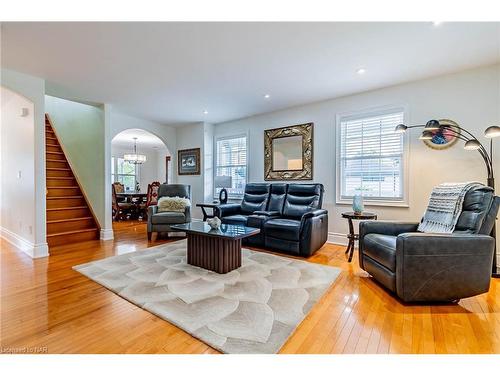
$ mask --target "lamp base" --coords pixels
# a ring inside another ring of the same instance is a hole
[[[219,193],[219,203],[222,204],[226,204],[228,199],[227,190],[224,188],[222,188]]]

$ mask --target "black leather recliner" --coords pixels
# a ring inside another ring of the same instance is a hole
[[[453,234],[438,234],[417,232],[418,223],[403,223],[376,221],[365,221],[360,223],[359,259],[360,267],[368,272],[381,284],[398,295],[405,302],[452,301],[487,292],[489,288],[494,248],[494,238],[490,236],[500,204],[500,197],[495,197],[492,189],[479,184],[466,193],[463,205],[463,209]]]
[[[275,184],[257,183],[250,183],[246,185],[244,197],[241,204],[227,204],[219,206],[216,211],[219,217],[223,223],[245,225],[260,228],[262,232],[258,235],[249,237],[243,241],[250,245],[289,253],[302,256],[310,256],[326,242],[328,234],[328,211],[321,209],[324,189],[322,184],[291,184],[279,183]]]

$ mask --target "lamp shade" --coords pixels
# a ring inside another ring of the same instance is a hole
[[[438,130],[440,128],[440,124],[438,120],[430,120],[426,123],[425,128],[425,130]]]
[[[487,138],[491,138],[500,137],[500,126],[490,126],[485,130],[484,135]]]
[[[434,136],[434,135],[431,131],[427,130],[424,130],[419,138],[419,139],[424,140],[431,140]]]
[[[480,143],[476,140],[472,139],[474,140],[469,140],[465,142],[464,149],[467,150],[477,150],[481,147]]]
[[[408,127],[406,125],[402,124],[398,124],[395,128],[395,133],[405,133],[407,131]]]
[[[147,155],[137,154],[125,154],[124,156],[124,160],[128,162],[136,164],[140,164],[145,163],[147,159],[146,156]]]
[[[231,188],[232,186],[232,177],[230,176],[216,176],[215,179],[215,187],[218,188]]]

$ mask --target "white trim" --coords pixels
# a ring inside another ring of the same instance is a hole
[[[348,244],[347,234],[332,232],[328,232],[328,234],[327,243],[344,246],[347,246]]]
[[[336,146],[335,157],[335,175],[336,181],[335,185],[336,191],[335,196],[336,204],[351,204],[352,200],[341,198],[340,159],[340,152],[341,146],[340,131],[341,121],[346,120],[350,120],[358,118],[381,115],[393,112],[398,110],[403,112],[403,122],[407,123],[410,117],[409,112],[409,108],[407,104],[395,104],[391,105],[365,108],[361,110],[337,113],[336,116],[334,131],[334,141]],[[409,159],[410,145],[408,131],[403,136],[403,178],[402,182],[403,194],[403,199],[371,199],[368,197],[364,197],[364,206],[370,206],[409,207],[409,177],[410,173],[409,164]]]
[[[48,244],[46,243],[35,244],[12,232],[5,228],[0,227],[0,236],[12,245],[14,246],[28,255],[33,258],[38,258],[45,257],[49,256]]]
[[[218,140],[238,138],[241,137],[245,137],[246,141],[246,169],[245,184],[249,183],[248,182],[249,174],[249,156],[250,150],[249,139],[250,139],[248,129],[247,131],[232,133],[228,132],[220,135],[213,135],[213,152],[212,165],[213,171],[212,176],[214,181],[212,191],[213,189],[213,199],[218,199],[219,198],[216,192],[215,181],[217,166],[216,167],[217,159],[217,142]],[[234,195],[231,199],[228,195],[228,201],[232,199],[242,199],[243,195],[240,197],[234,197]]]
[[[100,240],[111,240],[114,238],[114,234],[113,229],[101,229],[100,232]]]

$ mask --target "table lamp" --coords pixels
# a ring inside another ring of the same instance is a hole
[[[226,188],[231,188],[232,186],[232,177],[230,176],[216,176],[215,179],[215,187],[217,188],[221,188],[221,189],[219,193],[219,201],[222,205],[223,204],[227,203],[228,197],[227,191]]]

